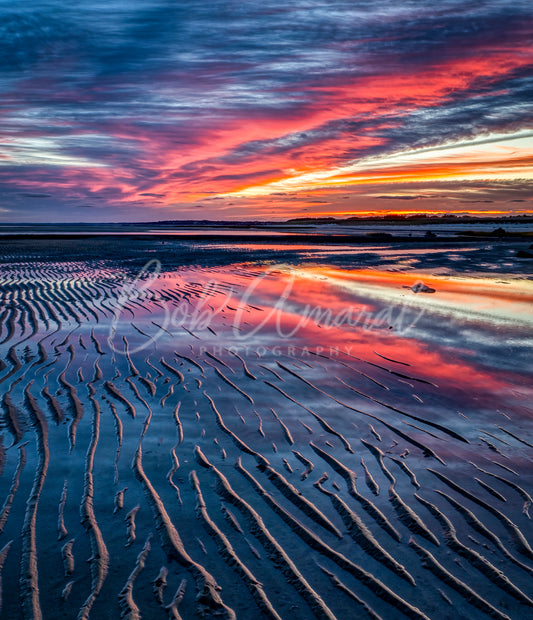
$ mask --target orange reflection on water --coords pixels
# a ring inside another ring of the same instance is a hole
[[[229,306],[234,307],[232,345],[243,348],[266,343],[283,354],[317,360],[316,353],[352,364],[361,363],[349,356],[432,381],[445,393],[450,391],[466,399],[474,392],[479,404],[494,405],[495,394],[505,402],[511,389],[518,387],[521,394],[529,393],[522,374],[506,368],[505,359],[505,325],[514,330],[518,321],[532,322],[533,287],[529,281],[509,280],[504,284],[485,278],[465,278],[461,279],[412,273],[363,270],[343,270],[330,267],[300,267],[296,269],[265,271],[233,299]],[[437,291],[431,294],[417,294],[407,289],[420,279]],[[372,366],[371,373],[381,374],[383,369]],[[495,346],[499,338],[502,342],[501,350]],[[245,303],[253,305],[244,312]]]

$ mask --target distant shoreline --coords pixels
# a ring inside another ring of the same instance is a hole
[[[294,244],[329,245],[362,245],[380,243],[400,244],[404,243],[423,244],[469,242],[517,240],[531,241],[533,237],[533,217],[518,216],[502,218],[422,218],[398,219],[394,217],[384,218],[361,218],[357,220],[336,220],[296,221],[282,223],[252,222],[173,221],[142,223],[88,224],[0,224],[0,240],[5,243],[9,241],[76,240],[105,239],[111,242],[159,240],[166,241],[243,243],[258,244],[273,243],[289,246]]]
[[[533,215],[475,216],[425,216],[417,215],[409,216],[385,215],[383,216],[354,216],[346,218],[322,217],[293,218],[283,221],[231,220],[168,220],[137,222],[103,222],[57,223],[0,222],[0,231],[10,229],[49,229],[60,228],[64,230],[81,229],[98,229],[111,232],[120,229],[138,230],[155,229],[166,230],[170,228],[189,229],[228,229],[251,230],[276,230],[288,232],[296,230],[315,228],[321,229],[328,225],[341,229],[345,227],[386,226],[422,226],[426,227],[447,225],[456,226],[480,226],[492,225],[496,227],[522,225],[531,225],[533,231]]]

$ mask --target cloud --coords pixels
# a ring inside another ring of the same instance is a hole
[[[0,114],[4,137],[0,145],[0,177],[3,185],[12,189],[13,204],[21,205],[21,194],[50,192],[59,205],[98,199],[106,203],[109,218],[121,216],[156,198],[175,211],[198,201],[311,174],[343,168],[365,160],[496,134],[513,133],[531,125],[533,10],[527,1],[478,3],[445,0],[437,5],[410,1],[370,3],[287,1],[265,0],[259,3],[140,0],[111,4],[84,0],[71,7],[58,0],[37,0],[32,4],[0,8],[0,77],[3,93]],[[382,196],[396,194],[387,188]]]
[[[386,200],[415,200],[425,197],[421,195],[379,195],[381,196],[377,196],[374,198],[381,200],[385,199]]]

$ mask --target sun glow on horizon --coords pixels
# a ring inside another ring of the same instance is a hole
[[[225,197],[251,197],[266,196],[279,192],[299,192],[361,185],[382,184],[416,183],[434,181],[533,180],[533,133],[523,131],[513,134],[495,134],[468,141],[455,142],[434,147],[423,148],[395,153],[377,157],[372,157],[344,166],[289,176],[283,180],[249,186],[240,190],[219,194]]]

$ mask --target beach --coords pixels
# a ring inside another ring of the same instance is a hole
[[[238,231],[211,234],[97,234],[12,231],[3,238],[0,254],[0,584],[2,617],[11,618],[348,618],[520,618],[531,614],[533,562],[531,511],[533,488],[533,337],[531,236],[455,234],[450,228],[435,238],[395,231],[310,235],[306,233],[241,235]]]

